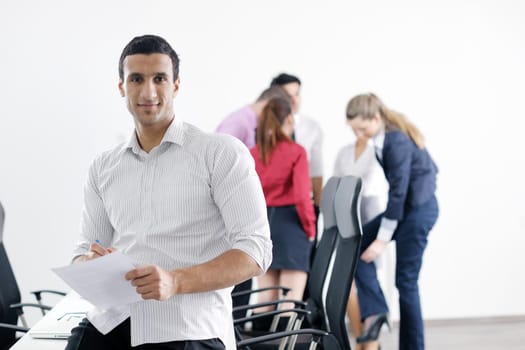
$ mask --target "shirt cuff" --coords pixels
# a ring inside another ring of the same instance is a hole
[[[264,273],[267,271],[272,261],[272,246],[271,241],[269,238],[268,241],[261,240],[257,243],[252,241],[246,240],[242,240],[237,242],[233,244],[232,249],[237,249],[242,251],[256,261],[256,262]]]
[[[389,242],[391,240],[394,233],[397,227],[399,221],[390,219],[383,217],[381,221],[380,227],[378,232],[377,239],[381,240],[385,242]]]

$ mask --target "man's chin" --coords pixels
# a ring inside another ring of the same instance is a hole
[[[159,113],[153,113],[149,114],[145,113],[141,113],[141,114],[134,117],[135,121],[139,124],[143,126],[152,126],[161,124],[165,124],[171,121],[172,117],[164,117],[157,114]]]

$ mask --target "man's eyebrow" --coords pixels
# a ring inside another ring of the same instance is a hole
[[[169,73],[165,72],[156,72],[152,74],[153,77],[157,77],[162,76],[160,77],[165,77],[169,76]],[[143,77],[144,75],[144,74],[136,72],[133,72],[129,73],[128,77],[131,78]]]

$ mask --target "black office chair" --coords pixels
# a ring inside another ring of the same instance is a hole
[[[21,303],[21,298],[19,288],[11,266],[4,246],[3,237],[3,232],[5,217],[5,211],[0,201],[0,295],[0,349],[6,349],[16,342],[16,332],[27,332],[29,329],[23,313],[23,307],[34,307],[39,308],[44,315],[46,310],[50,310],[51,306],[43,305],[41,301],[42,293],[49,293],[65,295],[64,293],[52,290],[40,290],[32,292],[36,298],[38,303]],[[17,326],[19,318],[24,326]]]
[[[261,336],[248,339],[243,339],[237,342],[237,346],[240,350],[244,348],[259,349],[285,349],[314,349],[318,346],[325,350],[350,350],[351,348],[345,324],[345,311],[358,257],[362,234],[359,216],[359,199],[361,188],[361,179],[351,176],[341,178],[335,197],[335,214],[337,225],[336,235],[337,233],[336,250],[332,257],[332,268],[330,274],[327,278],[328,284],[326,299],[323,303],[321,327],[317,327],[316,322],[311,323],[316,328],[304,329],[293,329],[289,331],[271,333]],[[285,343],[281,342],[276,346],[275,341],[280,339],[286,339]]]
[[[249,337],[261,335],[276,331],[278,327],[281,314],[285,313],[290,314],[290,310],[281,310],[279,306],[286,302],[293,302],[295,306],[294,316],[289,318],[287,322],[279,327],[289,330],[303,326],[302,323],[306,317],[305,325],[311,325],[322,328],[324,323],[323,316],[323,299],[322,295],[324,282],[329,268],[331,257],[335,249],[337,238],[337,232],[334,201],[340,178],[330,178],[324,188],[321,203],[321,208],[323,215],[324,229],[317,247],[316,254],[311,267],[307,287],[309,296],[306,302],[299,300],[282,299],[268,303],[260,304],[253,304],[234,308],[234,311],[254,309],[261,306],[270,305],[276,305],[278,310],[270,313],[265,313],[234,320],[239,340]],[[245,322],[265,317],[273,317],[268,330],[256,332],[244,331],[238,327]]]

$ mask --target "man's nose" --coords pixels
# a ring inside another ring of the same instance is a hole
[[[141,97],[147,99],[152,99],[156,97],[157,96],[155,83],[151,81],[149,82],[145,82],[142,87],[141,92]]]

